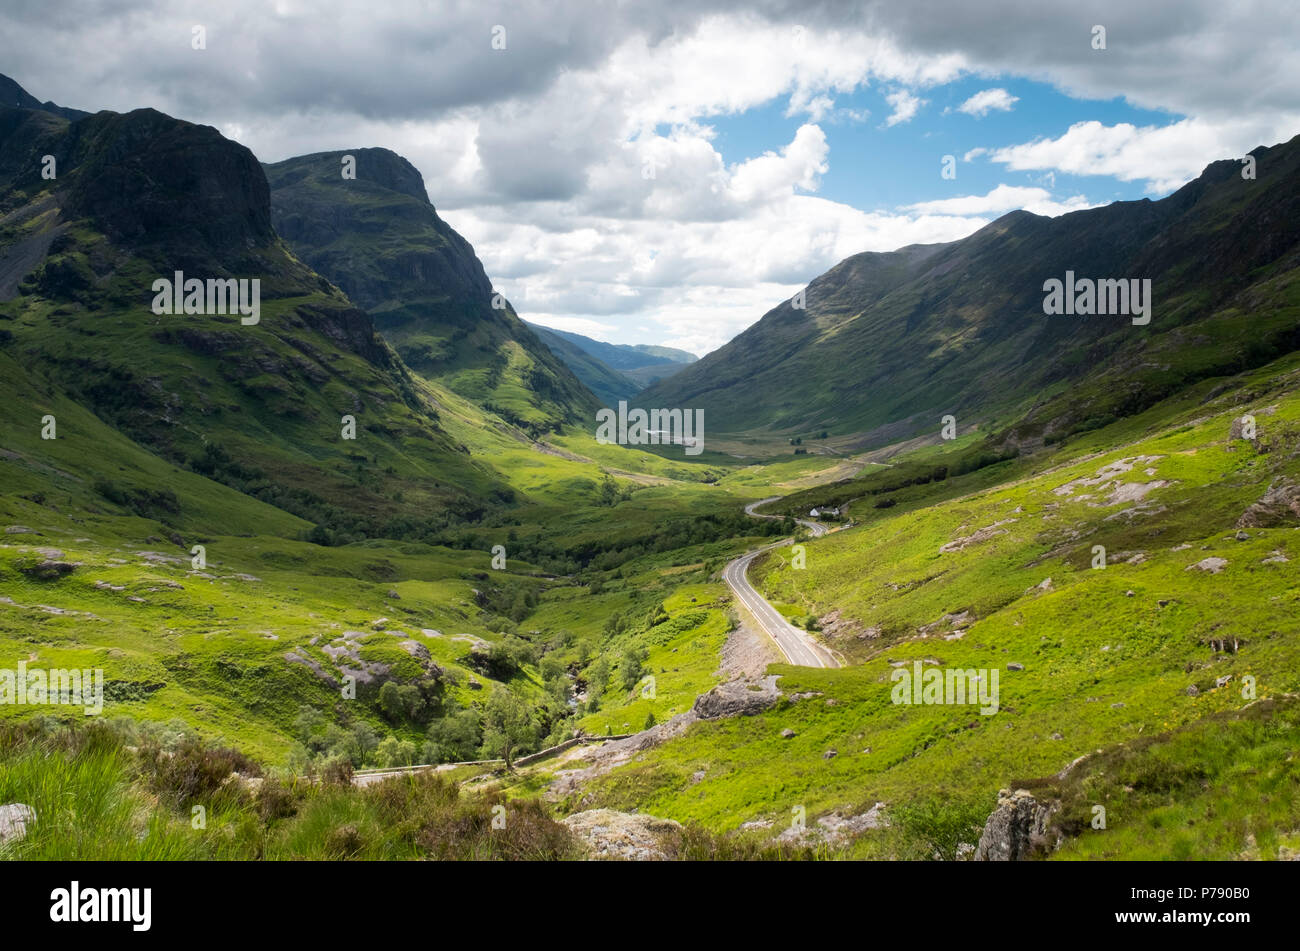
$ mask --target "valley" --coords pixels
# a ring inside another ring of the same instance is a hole
[[[150,110],[84,113],[14,93],[0,124],[0,668],[103,671],[103,716],[0,698],[0,801],[34,808],[32,833],[0,842],[2,859],[595,858],[778,859],[1278,859],[1300,855],[1300,583],[1300,231],[1300,140],[1255,149],[1260,178],[1245,182],[1227,158],[1161,201],[1117,202],[1050,218],[1014,210],[962,240],[854,255],[808,284],[804,309],[785,302],[704,359],[675,347],[616,345],[525,323],[494,286],[473,247],[437,213],[416,167],[385,147],[318,152],[266,164],[222,133]],[[1123,308],[1115,281],[1101,321],[1067,294],[1060,314],[1044,314],[1050,275],[1150,273]],[[981,699],[897,701],[899,673],[957,672]],[[992,816],[1031,808],[1044,831],[1032,840],[994,841]],[[37,156],[58,155],[58,178],[41,178]]]

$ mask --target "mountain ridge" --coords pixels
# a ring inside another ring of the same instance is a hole
[[[1300,242],[1292,214],[1300,204],[1300,139],[1255,150],[1259,178],[1246,181],[1234,159],[1212,163],[1197,179],[1160,201],[1121,202],[1047,219],[1021,210],[1007,214],[958,242],[847,259],[808,284],[805,311],[783,302],[722,348],[641,394],[644,405],[703,406],[718,432],[758,432],[774,438],[825,429],[867,447],[939,428],[939,418],[951,412],[964,422],[1019,422],[1012,440],[1038,444],[1147,404],[1202,375],[1243,368],[1238,353],[1255,364],[1290,347],[1292,316],[1287,280],[1271,288],[1255,325],[1263,337],[1223,319],[1223,305],[1294,267],[1285,260]],[[1133,328],[1121,319],[1044,317],[1043,282],[1068,271],[1091,278],[1153,277],[1158,310],[1151,327]],[[1194,324],[1225,344],[1221,355],[1181,348]],[[1063,386],[1078,386],[1074,397],[1061,394]]]

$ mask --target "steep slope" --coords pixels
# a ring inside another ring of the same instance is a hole
[[[405,159],[385,149],[370,148],[302,156],[265,166],[271,189],[271,207],[275,228],[300,258],[335,283],[372,316],[378,328],[412,369],[493,410],[509,421],[538,434],[566,422],[589,421],[597,401],[568,368],[520,321],[506,300],[494,297],[492,286],[470,244],[440,219],[428,198],[421,176]],[[344,156],[355,158],[355,178],[344,178]]]
[[[792,803],[803,808],[811,834],[885,804],[890,823],[866,825],[856,856],[930,858],[935,847],[917,835],[918,815],[946,815],[957,833],[988,817],[1000,788],[1023,786],[1057,796],[1065,784],[1067,853],[1110,858],[1272,858],[1282,845],[1295,849],[1300,812],[1294,755],[1296,693],[1300,688],[1300,619],[1293,568],[1300,554],[1300,354],[1291,354],[1258,369],[1196,384],[1176,398],[1027,460],[866,496],[849,503],[853,527],[805,541],[806,561],[786,545],[757,560],[750,580],[785,613],[800,618],[849,663],[836,670],[773,666],[788,702],[736,721],[706,722],[643,752],[573,793],[568,807],[624,809],[786,840]],[[996,688],[991,708],[970,693],[917,702],[898,690],[898,677],[921,670],[971,671]],[[1099,802],[1112,814],[1109,832],[1090,823]],[[1240,717],[1260,725],[1229,743]],[[1255,439],[1241,433],[1245,413],[1257,420]]]
[[[0,74],[0,106],[17,108],[42,110],[72,120],[85,117],[90,114],[81,110],[60,106],[51,101],[41,102],[10,77]]]
[[[851,257],[808,285],[805,311],[784,302],[729,344],[640,395],[642,405],[704,407],[715,432],[763,431],[784,435],[826,429],[838,434],[862,433],[861,445],[873,445],[938,428],[941,415],[953,413],[961,425],[982,420],[1022,421],[1004,440],[1013,445],[1042,444],[1139,410],[1199,379],[1259,365],[1300,345],[1293,275],[1300,236],[1300,140],[1255,151],[1258,179],[1244,180],[1238,160],[1215,162],[1196,180],[1162,201],[1121,202],[1052,219],[1014,211],[958,243]],[[1151,279],[1154,303],[1149,324],[1135,325],[1128,316],[1045,316],[1044,281],[1065,279],[1067,270],[1085,279]]]
[[[439,426],[436,407],[374,328],[369,316],[289,253],[272,228],[269,188],[252,153],[216,132],[145,109],[123,114],[103,112],[71,122],[44,111],[4,109],[0,111],[0,344],[36,391],[65,394],[156,455],[239,489],[319,525],[318,537],[346,539],[382,533],[395,518],[472,519],[492,497],[507,492],[488,467],[477,464]],[[231,314],[155,314],[153,283],[179,271],[192,280],[242,279],[261,282],[258,320]],[[57,178],[41,178],[41,157],[56,156]],[[344,438],[345,415],[355,419],[356,440]],[[31,408],[31,426],[39,425],[41,414]]]

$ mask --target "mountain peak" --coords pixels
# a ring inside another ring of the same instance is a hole
[[[404,157],[388,149],[379,147],[367,147],[314,153],[267,165],[267,168],[286,169],[280,177],[283,186],[291,185],[310,178],[317,182],[330,184],[348,181],[344,176],[344,158],[351,157],[354,161],[355,181],[411,197],[426,205],[431,205],[425,184],[419,171]]]
[[[50,101],[42,103],[29,93],[18,83],[10,77],[0,74],[0,106],[44,111],[56,114],[70,120],[75,120],[90,115],[90,113],[80,110],[60,106]]]

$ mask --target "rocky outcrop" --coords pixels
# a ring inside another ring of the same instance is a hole
[[[65,204],[71,217],[89,216],[117,242],[136,248],[146,245],[165,249],[170,264],[175,249],[195,247],[240,254],[254,246],[267,246],[276,239],[271,223],[270,188],[259,164],[249,149],[222,136],[216,129],[179,120],[150,109],[140,109],[124,114],[102,112],[71,124],[59,152],[61,182],[65,166],[75,169]]]
[[[34,580],[43,581],[51,581],[60,579],[73,572],[77,568],[77,564],[53,559],[44,559],[33,563],[19,566],[19,571]]]
[[[668,839],[681,831],[682,826],[675,821],[642,814],[626,813],[608,809],[597,809],[573,814],[562,821],[584,844],[591,858],[600,859],[643,861],[665,860],[670,858]]]
[[[1236,528],[1265,528],[1300,523],[1300,486],[1285,478],[1270,486],[1262,497],[1247,508],[1236,523]]]
[[[777,677],[771,676],[758,681],[738,680],[716,686],[696,699],[693,710],[700,719],[716,719],[721,717],[751,715],[759,713],[771,707],[781,695],[775,684]]]
[[[999,793],[997,807],[987,820],[976,849],[974,859],[978,861],[1015,861],[1033,857],[1055,849],[1059,845],[1060,835],[1051,828],[1051,821],[1060,804],[1054,801],[1044,802],[1037,799],[1029,791],[1022,789],[1012,791],[1003,789]]]
[[[34,823],[37,814],[30,806],[20,803],[0,804],[0,847],[18,842],[25,838],[29,824]]]

